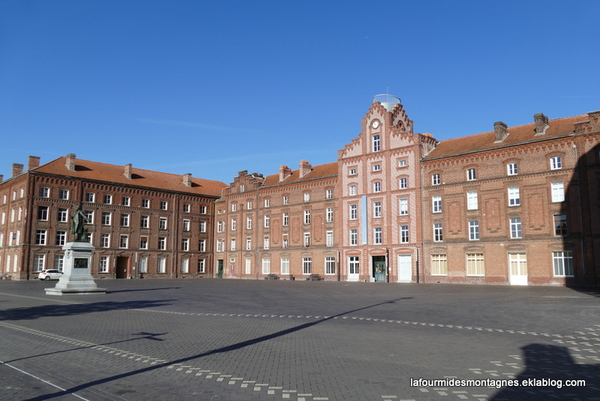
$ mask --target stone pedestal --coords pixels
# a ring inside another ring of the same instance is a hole
[[[87,242],[70,242],[63,246],[63,250],[65,250],[64,263],[64,273],[54,288],[46,288],[45,290],[47,295],[75,295],[98,294],[106,294],[106,288],[98,288],[91,274],[91,259],[94,246]]]

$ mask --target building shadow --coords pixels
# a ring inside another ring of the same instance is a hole
[[[575,364],[567,348],[563,347],[545,344],[530,344],[522,348],[526,366],[524,371],[516,378],[519,386],[508,386],[503,388],[492,397],[489,401],[540,400],[583,400],[600,399],[600,364]],[[586,381],[584,385],[569,386],[566,384],[574,384],[582,380]]]

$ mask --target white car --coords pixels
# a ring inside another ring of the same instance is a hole
[[[62,277],[63,273],[58,270],[54,269],[47,269],[41,271],[38,276],[38,279],[47,281],[50,280],[58,280]]]

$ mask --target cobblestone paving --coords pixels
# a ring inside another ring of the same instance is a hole
[[[108,280],[101,283],[110,290],[106,295],[67,297],[45,296],[43,289],[48,283],[28,282],[0,282],[0,400],[224,400],[363,401],[372,400],[524,400],[539,399],[600,400],[600,294],[559,287],[495,287],[318,282],[273,282],[228,280]],[[531,380],[528,386],[495,386],[501,380]],[[478,386],[450,386],[452,380],[479,380]],[[585,380],[585,386],[565,387],[565,380]]]

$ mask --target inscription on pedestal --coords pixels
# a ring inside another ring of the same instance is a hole
[[[74,268],[78,268],[87,269],[88,267],[88,259],[86,258],[75,258],[74,261]]]

